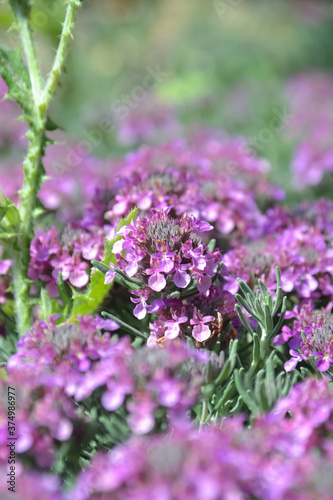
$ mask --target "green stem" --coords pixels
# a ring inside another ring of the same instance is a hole
[[[73,26],[76,8],[80,6],[81,0],[70,0],[67,9],[62,31],[54,63],[46,83],[43,93],[41,104],[42,107],[47,106],[53,95],[58,83],[61,72],[62,72],[67,52]]]
[[[42,89],[42,80],[38,61],[26,12],[21,9],[17,4],[14,12],[25,53],[29,72],[35,109],[33,123],[31,123],[27,135],[29,142],[28,152],[23,165],[24,175],[24,180],[21,192],[20,221],[18,244],[19,251],[16,260],[14,283],[15,304],[17,323],[17,329],[20,335],[24,335],[31,325],[32,321],[32,307],[29,300],[30,283],[27,277],[30,258],[30,245],[33,232],[34,210],[44,171],[42,160],[45,151],[46,141],[45,133],[48,109],[61,74],[64,64],[71,32],[73,27],[75,10],[80,4],[80,0],[69,0],[60,40],[58,48],[52,69],[44,89]]]

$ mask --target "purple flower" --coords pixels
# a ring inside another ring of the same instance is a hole
[[[209,289],[211,286],[212,282],[211,277],[202,273],[196,272],[195,274],[195,278],[198,279],[197,287],[199,292],[202,293],[206,293]]]
[[[180,330],[180,329],[179,325],[188,321],[188,319],[186,315],[186,311],[185,307],[183,307],[180,312],[180,316],[177,316],[176,312],[172,312],[172,320],[167,320],[165,323],[166,327],[165,338],[172,340],[179,336]]]
[[[325,347],[325,351],[323,352],[314,351],[312,354],[317,357],[319,358],[316,362],[316,367],[320,372],[324,372],[328,370],[329,370],[330,366],[333,361],[333,345],[330,343],[328,341]]]
[[[288,372],[294,370],[299,362],[303,361],[303,359],[302,355],[298,353],[298,352],[292,349],[290,349],[289,352],[289,354],[293,357],[285,363],[284,366],[285,371]]]
[[[195,325],[192,331],[192,335],[197,341],[202,342],[208,340],[211,334],[211,329],[205,324],[214,321],[215,318],[212,316],[204,316],[198,311],[196,307],[194,309],[193,318],[190,319],[190,324]]]
[[[144,319],[147,313],[147,300],[150,294],[150,292],[148,288],[144,288],[137,291],[132,291],[132,294],[136,295],[140,298],[132,298],[131,296],[130,300],[134,303],[137,304],[133,311],[134,316],[138,318],[139,320]]]
[[[193,244],[191,240],[187,241],[182,247],[183,252],[185,257],[191,259],[194,267],[199,270],[204,270],[207,264],[206,260],[203,255],[203,251],[204,251],[203,245],[199,245],[198,247],[193,250]]]
[[[88,265],[86,262],[80,262],[78,257],[74,257],[69,264],[69,280],[72,285],[76,287],[81,288],[88,284],[89,278],[88,274],[85,271]]]
[[[147,269],[146,270],[146,274],[151,277],[148,280],[148,284],[153,291],[159,292],[165,288],[166,286],[166,281],[165,276],[161,273],[158,265],[156,261],[151,259],[151,263],[152,267]]]
[[[128,250],[126,254],[125,259],[127,262],[127,264],[124,270],[125,270],[126,274],[131,277],[135,275],[138,271],[138,264],[143,258],[145,254],[145,252],[141,252],[137,248],[137,251],[132,250]]]
[[[115,270],[116,266],[111,262],[110,263],[110,270],[105,274],[105,278],[104,283],[107,284],[111,284],[113,281],[115,277],[116,272]]]
[[[290,327],[284,326],[282,328],[281,334],[278,334],[274,339],[274,343],[273,341],[274,346],[282,345],[286,343],[290,338],[294,336],[294,331],[289,328]]]
[[[166,250],[151,255],[152,259],[157,260],[158,262],[158,266],[159,270],[166,273],[170,273],[173,269],[174,265],[173,257],[174,258],[176,254],[176,252],[172,252],[168,251],[168,245],[166,245]]]
[[[176,263],[175,266],[174,283],[177,287],[182,288],[186,288],[189,284],[191,282],[191,278],[189,274],[185,271],[190,268],[190,264],[182,264]]]

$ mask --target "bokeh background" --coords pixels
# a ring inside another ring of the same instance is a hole
[[[287,192],[286,203],[291,204],[321,196],[332,197],[333,139],[333,7],[331,2],[323,0],[205,0],[85,0],[78,13],[72,46],[63,77],[51,110],[51,118],[63,131],[58,135],[61,145],[57,147],[67,152],[67,162],[75,164],[75,175],[79,175],[81,166],[92,156],[102,161],[122,156],[144,143],[153,144],[185,136],[202,127],[223,130],[234,136],[244,136],[259,156],[267,158],[271,165],[271,179]],[[0,104],[0,183],[5,194],[13,194],[18,175],[8,187],[8,171],[18,171],[25,149],[24,126],[16,120],[19,113],[15,104],[5,101]],[[33,4],[32,22],[39,56],[44,74],[48,72],[55,50],[64,14],[63,2],[56,0],[36,0]],[[12,17],[4,0],[0,5],[0,42],[14,48],[19,44],[14,30],[8,31]],[[75,145],[79,144],[79,161],[68,159]],[[155,88],[143,90],[146,81]],[[52,151],[53,156],[65,154]]]

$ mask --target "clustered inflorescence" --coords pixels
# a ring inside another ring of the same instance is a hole
[[[40,208],[29,250],[28,284],[34,324],[18,340],[13,311],[15,256],[4,242],[0,250],[0,361],[0,473],[5,478],[7,454],[7,387],[16,387],[17,498],[55,500],[223,499],[228,500],[331,500],[333,486],[330,474],[333,464],[333,396],[331,385],[333,362],[333,203],[326,199],[302,203],[291,208],[283,206],[284,192],[269,180],[269,163],[256,154],[245,139],[232,137],[218,130],[192,129],[185,139],[181,123],[173,109],[152,100],[117,124],[118,138],[122,144],[150,143],[128,153],[123,159],[102,161],[88,155],[73,165],[77,145],[59,146],[48,146],[44,163],[49,176],[39,192]],[[304,106],[320,92],[332,101],[331,75],[306,73],[288,81],[286,92],[293,118],[283,132],[297,141],[291,167],[298,188],[319,184],[332,167],[332,113],[324,106]],[[17,164],[10,164],[0,174],[5,196],[1,211],[8,239],[17,236],[10,226],[15,220],[15,206],[20,206],[21,173]],[[25,147],[22,125],[2,129],[0,122],[0,149],[7,150],[13,141],[19,149]],[[0,105],[6,120],[18,111],[8,100]],[[0,495],[7,495],[7,485],[0,483]],[[157,127],[165,127],[164,134],[156,134]],[[7,90],[0,79],[0,94]]]

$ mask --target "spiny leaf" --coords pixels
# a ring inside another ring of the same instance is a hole
[[[34,120],[34,110],[32,100],[32,94],[30,78],[28,71],[23,61],[21,49],[20,47],[13,50],[9,50],[3,47],[0,47],[0,73],[8,87],[8,92],[6,97],[15,100],[20,106],[24,112],[27,120],[32,124]]]

